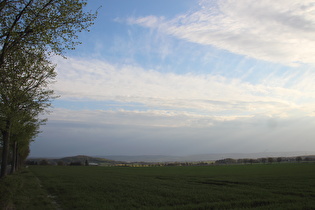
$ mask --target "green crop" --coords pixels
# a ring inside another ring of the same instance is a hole
[[[55,200],[62,209],[315,209],[315,163],[284,163],[282,164],[264,164],[217,166],[158,167],[144,167],[140,168],[120,167],[89,167],[79,166],[75,167],[63,166],[34,166],[29,169],[41,182],[42,186]]]

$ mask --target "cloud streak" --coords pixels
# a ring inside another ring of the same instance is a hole
[[[57,93],[61,95],[61,100],[89,101],[116,101],[122,103],[133,103],[134,110],[169,110],[175,112],[191,113],[200,116],[204,115],[209,116],[235,119],[236,116],[274,116],[283,117],[294,116],[297,114],[304,116],[311,116],[314,112],[315,97],[314,96],[315,87],[309,78],[314,78],[314,72],[308,71],[298,77],[294,76],[294,81],[292,81],[292,75],[272,76],[269,75],[265,78],[261,78],[261,83],[255,85],[241,80],[208,74],[199,75],[190,73],[186,74],[163,73],[153,70],[145,70],[138,66],[130,65],[115,65],[104,61],[96,60],[83,60],[72,58],[66,60],[57,58],[58,68],[58,81],[54,87]],[[276,83],[280,80],[287,82]],[[107,110],[106,105],[104,105],[104,110]]]
[[[309,0],[298,1],[292,0],[282,0],[276,1],[266,0],[258,2],[247,0],[221,0],[217,1],[200,1],[200,6],[199,10],[180,15],[172,19],[166,19],[163,17],[150,16],[128,19],[128,24],[136,24],[162,32],[187,41],[197,43],[203,45],[211,45],[224,50],[258,59],[287,65],[296,66],[302,63],[315,65],[315,61],[313,57],[315,53],[315,5],[313,1]]]

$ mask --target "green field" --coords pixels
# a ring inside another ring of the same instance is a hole
[[[36,166],[30,167],[28,173],[36,176],[40,181],[43,190],[47,192],[52,200],[56,201],[60,209],[187,209],[315,209],[315,163],[284,163],[282,164],[264,164],[217,166],[158,167],[145,167],[141,168],[121,167],[47,166]]]

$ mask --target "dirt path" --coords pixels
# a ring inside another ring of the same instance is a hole
[[[42,186],[40,179],[36,176],[34,174],[34,176],[36,179],[40,187],[46,192],[47,192],[47,197],[51,202],[53,206],[54,206],[56,210],[62,210],[61,206],[59,205],[57,201],[56,196],[49,194],[46,189]]]

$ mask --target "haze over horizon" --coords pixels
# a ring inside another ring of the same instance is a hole
[[[309,0],[262,0],[258,2],[251,0],[163,0],[157,1],[135,0],[94,0],[88,2],[87,10],[98,10],[99,14],[91,31],[79,34],[79,39],[83,44],[66,54],[67,60],[57,56],[53,58],[58,74],[56,83],[51,86],[61,98],[54,100],[47,124],[41,127],[42,132],[31,145],[30,157],[58,157],[82,154],[89,155],[170,155],[178,156],[198,154],[225,153],[244,153],[314,151],[315,147],[315,3]]]

